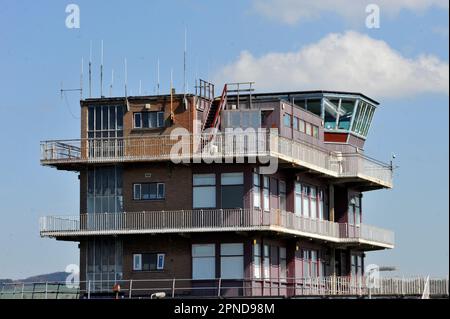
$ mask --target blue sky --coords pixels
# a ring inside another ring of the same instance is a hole
[[[191,87],[196,76],[217,80],[218,87],[230,76],[254,79],[261,90],[277,89],[281,86],[301,90],[305,88],[360,90],[383,102],[375,117],[366,146],[366,153],[387,162],[392,151],[396,156],[395,189],[366,193],[364,199],[364,222],[396,231],[397,246],[394,250],[368,253],[368,261],[383,265],[396,265],[403,274],[423,274],[446,275],[448,271],[449,214],[448,193],[449,142],[448,65],[448,2],[436,0],[380,1],[381,24],[379,29],[367,29],[364,24],[366,16],[363,3],[351,6],[348,0],[341,0],[340,7],[317,1],[270,0],[252,1],[140,1],[74,1],[81,9],[81,29],[69,29],[65,27],[67,1],[0,1],[0,75],[3,151],[0,157],[0,277],[18,278],[41,273],[63,270],[66,265],[78,262],[77,244],[38,238],[38,216],[57,214],[77,214],[79,207],[77,174],[39,166],[39,140],[79,138],[78,93],[68,93],[67,99],[61,99],[59,91],[62,80],[65,87],[78,87],[81,57],[88,63],[90,41],[93,41],[94,77],[94,95],[98,95],[100,42],[104,39],[105,61],[105,91],[110,82],[111,68],[115,71],[114,95],[123,95],[124,57],[128,60],[129,89],[137,95],[141,79],[144,93],[153,93],[156,85],[156,63],[160,58],[162,91],[168,90],[171,71],[173,67],[176,90],[182,90],[184,27],[188,29],[188,82]],[[324,66],[331,61],[346,68]],[[294,60],[293,72],[285,67]],[[274,53],[276,64],[269,65]]]

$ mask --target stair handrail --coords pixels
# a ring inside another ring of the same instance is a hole
[[[219,116],[221,111],[224,107],[226,103],[227,95],[227,89],[228,85],[226,84],[225,83],[224,87],[219,105],[216,111],[216,113],[213,121],[210,127],[212,128],[216,127]]]

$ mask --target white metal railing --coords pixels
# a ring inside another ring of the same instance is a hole
[[[256,209],[215,209],[213,210],[189,210],[136,212],[92,214],[83,214],[76,216],[48,216],[40,218],[40,231],[42,236],[56,237],[61,236],[99,234],[154,233],[185,232],[228,231],[263,230],[276,230],[294,233],[300,235],[340,242],[345,242],[362,240],[381,245],[394,246],[394,235],[391,231],[363,224],[355,226],[327,221],[302,217],[289,212],[274,210],[267,212]]]
[[[376,297],[381,298],[392,298],[410,296],[420,298],[426,289],[431,298],[449,298],[449,279],[416,277],[406,278],[380,278],[375,286],[369,286],[367,278],[363,276],[353,277],[347,277],[327,276],[329,277],[287,278],[283,280],[267,279],[243,279],[227,280],[219,278],[199,281],[191,279],[179,278],[159,279],[123,280],[116,281],[110,280],[95,280],[71,282],[69,287],[66,282],[38,282],[34,283],[26,282],[0,283],[0,299],[61,299],[94,298],[96,293],[110,293],[105,298],[114,298],[112,287],[116,284],[120,285],[120,298],[150,298],[155,292],[164,292],[167,298],[180,298],[188,296],[231,297],[244,297],[279,296],[302,297],[314,296],[333,297],[350,297],[354,296],[366,298]]]
[[[387,187],[392,187],[392,171],[390,166],[365,156],[359,153],[339,153],[302,141],[296,141],[273,134],[257,133],[252,134],[246,133],[230,134],[226,133],[192,134],[181,136],[173,141],[169,135],[160,135],[140,137],[46,141],[41,142],[41,163],[45,165],[53,165],[65,163],[89,163],[158,160],[170,160],[175,154],[180,159],[207,158],[222,159],[230,157],[264,157],[271,156],[286,160],[333,177],[355,177],[369,180]],[[183,151],[172,152],[175,144],[184,147]]]

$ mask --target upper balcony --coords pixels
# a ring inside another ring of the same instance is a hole
[[[213,210],[192,210],[114,213],[94,214],[83,214],[76,216],[69,216],[59,217],[55,216],[41,217],[40,222],[40,233],[42,237],[50,237],[68,240],[76,240],[81,236],[104,235],[157,234],[203,232],[258,231],[273,232],[325,241],[347,246],[363,246],[368,250],[373,249],[394,248],[394,232],[363,224],[355,225],[301,217],[289,212],[283,212],[278,210],[264,211],[257,209],[215,209]]]
[[[345,182],[352,182],[364,189],[391,188],[393,184],[392,177],[392,170],[390,166],[368,157],[360,153],[344,153],[332,151],[309,143],[281,137],[277,134],[256,132],[252,134],[248,133],[230,134],[225,133],[207,134],[189,134],[172,138],[168,135],[158,135],[138,137],[47,141],[41,142],[41,164],[68,170],[79,170],[82,165],[102,163],[108,164],[122,162],[165,161],[174,160],[199,162],[206,159],[216,161],[239,157],[260,159],[265,158],[275,158],[281,163],[289,163],[316,173]]]

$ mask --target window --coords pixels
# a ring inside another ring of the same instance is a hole
[[[306,122],[306,134],[312,136],[312,125],[310,123]]]
[[[315,187],[310,187],[310,206],[311,210],[310,215],[312,219],[316,219],[317,217],[317,188]]]
[[[253,206],[258,209],[261,208],[261,204],[260,187],[260,175],[256,173],[253,173]]]
[[[222,204],[221,208],[229,209],[236,208],[243,208],[244,186],[243,187],[244,182],[243,173],[222,173],[221,176],[221,198]]]
[[[142,254],[134,254],[133,257],[133,270],[136,271],[142,270]]]
[[[308,250],[302,250],[302,259],[303,277],[308,278],[310,277],[310,251]]]
[[[313,126],[313,137],[318,138],[319,138],[319,127],[317,126]]]
[[[291,115],[286,113],[285,113],[283,117],[283,122],[285,127],[290,127],[292,126],[291,121]]]
[[[193,208],[216,208],[216,179],[215,174],[197,174],[193,176]]]
[[[310,216],[310,210],[309,199],[311,187],[304,185],[303,188],[303,195],[302,193],[303,199],[303,205],[302,207],[303,217],[309,218]]]
[[[316,250],[312,250],[311,252],[310,250],[311,262],[311,274],[313,277],[317,277],[318,275],[319,268],[318,267],[318,254]]]
[[[297,181],[295,184],[295,215],[302,216],[308,218],[316,219],[325,220],[326,218],[324,210],[324,194],[323,190],[317,187],[313,186],[303,185]]]
[[[137,112],[139,113],[134,113],[134,128],[161,128],[165,126],[164,112]]]
[[[264,279],[270,279],[270,250],[269,245],[264,245],[264,249],[263,254],[264,252],[263,259],[263,265]]]
[[[321,220],[324,220],[329,218],[325,218],[324,213],[324,194],[323,190],[319,190],[318,192],[319,208],[319,214],[318,218]]]
[[[164,266],[165,254],[159,253],[146,253],[142,254],[133,254],[133,271],[152,271],[163,270]]]
[[[193,244],[192,247],[192,277],[194,280],[203,279],[213,279],[216,277],[215,272],[215,244]]]
[[[302,214],[302,186],[300,183],[296,182],[295,185],[295,214],[299,216],[303,215]]]
[[[134,116],[134,128],[142,128],[142,114],[140,113],[135,113]]]
[[[356,276],[357,274],[357,256],[355,255],[351,255],[351,274],[352,276]]]
[[[259,279],[261,278],[261,244],[257,243],[253,245],[253,274],[254,278]]]
[[[123,211],[123,200],[122,177],[122,169],[116,165],[111,167],[101,167],[93,169],[89,169],[87,173],[87,214],[100,213],[114,213]]]
[[[286,211],[286,183],[283,181],[279,181],[279,192],[280,206],[280,210],[282,211]]]
[[[265,211],[269,211],[270,209],[269,184],[270,186],[269,178],[268,176],[264,176],[263,179],[263,208]]]
[[[359,195],[355,195],[350,198],[348,210],[348,223],[352,225],[359,226],[361,223],[361,213],[362,215],[361,208],[361,198]]]
[[[307,278],[310,277],[315,277],[319,276],[320,269],[319,268],[320,262],[319,257],[319,253],[317,250],[303,249],[302,252],[302,261],[303,273],[303,277]]]
[[[322,103],[321,99],[308,99],[307,102],[307,110],[319,116],[321,116],[322,107]]]
[[[279,276],[281,281],[285,281],[287,277],[287,265],[286,248],[284,247],[280,247],[279,250],[279,258],[280,272]]]
[[[293,128],[298,131],[299,129],[299,118],[294,116],[293,119]]]
[[[299,131],[303,133],[305,133],[305,125],[306,125],[305,121],[301,120],[299,120]]]
[[[221,279],[244,279],[244,270],[243,243],[233,243],[231,244],[221,244]]]
[[[163,183],[143,183],[141,184],[134,184],[133,187],[133,199],[136,200],[160,200],[165,199],[165,184]]]

